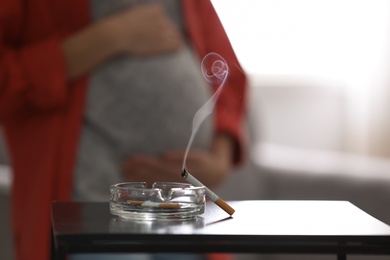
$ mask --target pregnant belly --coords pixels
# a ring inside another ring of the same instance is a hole
[[[210,88],[202,77],[199,62],[187,46],[179,52],[154,58],[136,58],[124,57],[113,60],[95,71],[91,78],[87,104],[86,121],[99,135],[113,143],[122,154],[145,152],[156,154],[160,153],[167,149],[178,148],[185,148],[192,132],[192,120],[196,112],[211,96]],[[202,125],[194,141],[194,147],[207,147],[211,139],[213,127],[213,121],[211,116]]]

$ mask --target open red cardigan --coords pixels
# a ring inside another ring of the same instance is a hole
[[[42,260],[49,259],[50,235],[50,206],[52,201],[65,201],[70,199],[75,157],[81,125],[88,79],[87,75],[74,82],[68,82],[61,46],[62,39],[90,23],[90,17],[88,1],[82,0],[0,0],[0,122],[4,128],[13,169],[12,210],[12,218],[17,260]],[[223,28],[209,0],[183,0],[184,16],[192,44],[201,58],[209,52],[217,52],[227,60],[230,68],[229,78],[220,96],[217,106],[217,130],[231,134],[240,145],[242,134],[241,124],[244,107],[246,77],[239,69],[239,65]],[[242,154],[239,150],[236,159]]]

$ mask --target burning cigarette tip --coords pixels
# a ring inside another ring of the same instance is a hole
[[[182,170],[181,176],[184,178],[187,176],[187,172],[185,168]]]

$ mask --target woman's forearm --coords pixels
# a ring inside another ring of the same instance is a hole
[[[215,138],[214,139],[212,146],[212,152],[224,167],[224,171],[229,171],[233,166],[233,160],[234,148],[235,148],[233,139],[230,135],[226,134],[217,134]]]
[[[104,20],[86,28],[75,34],[65,39],[62,44],[68,76],[70,80],[74,79],[81,75],[86,73],[104,61],[119,53],[120,50],[116,38],[115,31],[111,28],[112,26],[109,20]]]

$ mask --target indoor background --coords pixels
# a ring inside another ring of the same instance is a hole
[[[217,191],[227,199],[327,199],[348,200],[390,225],[390,213],[387,209],[390,198],[390,55],[390,0],[244,0],[212,0],[223,23],[241,64],[249,75],[248,112],[248,146],[249,160]],[[0,151],[0,208],[1,225],[0,250],[0,259],[12,260],[11,241],[9,230],[9,189],[12,179],[11,168]],[[270,259],[281,259],[287,256],[240,255],[239,258]],[[320,259],[312,256],[294,256],[298,259]],[[336,259],[326,255],[325,259]]]

